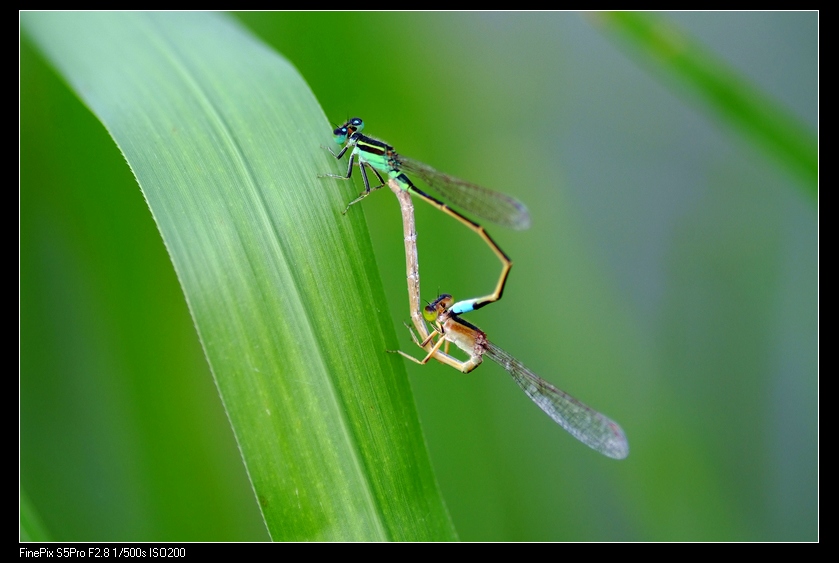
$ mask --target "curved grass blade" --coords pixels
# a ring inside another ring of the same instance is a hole
[[[169,252],[271,537],[276,540],[450,540],[456,537],[433,477],[403,365],[384,353],[396,341],[390,314],[381,304],[381,287],[363,217],[341,217],[346,191],[325,188],[316,175],[331,165],[320,149],[327,121],[311,92],[294,68],[229,18],[216,13],[23,12],[22,27],[112,135],[136,177]],[[358,317],[367,321],[359,331]]]

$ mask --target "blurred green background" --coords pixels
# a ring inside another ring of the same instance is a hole
[[[576,13],[243,13],[238,19],[297,66],[334,123],[356,115],[365,118],[368,133],[443,171],[516,196],[530,207],[534,227],[522,233],[486,226],[515,263],[503,301],[469,316],[497,343],[544,377],[621,423],[630,440],[630,458],[616,463],[580,445],[542,414],[497,366],[488,364],[466,376],[441,365],[407,365],[432,461],[455,526],[462,540],[817,540],[817,342],[818,333],[817,206],[799,177],[721,120],[675,81],[641,60],[630,46]],[[171,264],[136,183],[112,139],[23,38],[21,45],[20,330],[20,465],[24,507],[55,540],[268,540]],[[662,15],[816,132],[818,125],[818,13],[701,13]],[[430,300],[442,291],[466,298],[493,287],[500,264],[475,235],[424,204],[416,203],[423,296]],[[381,191],[350,211],[366,215],[391,312],[405,351],[412,348],[400,322],[408,319],[400,217],[394,197]]]

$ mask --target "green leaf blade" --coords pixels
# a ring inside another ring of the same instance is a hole
[[[291,66],[228,19],[215,14],[58,13],[24,13],[24,28],[110,132],[138,180],[173,262],[272,539],[291,540],[419,540],[454,539],[454,533],[428,462],[402,360],[385,353],[395,342],[390,314],[381,303],[381,287],[361,211],[340,216],[348,190],[316,177],[337,167],[320,147],[328,133],[327,122],[309,89]]]
[[[703,104],[711,114],[769,154],[776,162],[797,178],[808,195],[816,202],[818,195],[818,140],[815,133],[799,119],[666,19],[649,13],[620,12],[594,14],[591,19],[602,26],[606,33],[622,39],[635,48],[634,55],[664,77],[673,80]]]

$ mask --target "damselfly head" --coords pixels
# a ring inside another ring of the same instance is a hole
[[[430,305],[423,308],[423,316],[426,321],[430,323],[436,322],[438,314],[437,310]]]
[[[333,132],[334,139],[337,144],[344,144],[350,136],[351,137],[355,132],[362,130],[364,126],[363,119],[356,117],[351,119],[350,119],[342,125],[334,129]]]
[[[352,132],[361,131],[363,130],[364,126],[363,120],[359,117],[355,117],[347,121],[346,125]]]
[[[454,301],[452,296],[449,294],[442,294],[424,308],[423,313],[424,318],[429,322],[436,322],[440,316],[448,312],[448,310],[452,305]]]

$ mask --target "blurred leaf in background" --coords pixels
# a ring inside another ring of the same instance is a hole
[[[623,463],[608,460],[573,441],[533,406],[499,367],[487,365],[466,376],[439,365],[407,366],[435,473],[461,540],[816,540],[818,527],[818,296],[817,209],[803,181],[784,161],[710,114],[706,104],[672,86],[666,66],[652,74],[635,49],[574,13],[247,13],[237,18],[296,65],[333,123],[357,115],[365,119],[368,133],[435,168],[517,197],[530,206],[534,227],[526,232],[489,231],[515,262],[503,301],[469,316],[496,342],[543,377],[620,422],[630,440],[631,454]],[[267,539],[172,271],[133,178],[106,133],[23,41],[21,59],[21,375],[35,378],[32,395],[21,395],[22,482],[54,539],[73,539],[94,528],[106,539],[137,538]],[[729,67],[740,82],[777,104],[815,136],[818,130],[818,12],[679,13],[657,15]],[[419,255],[426,300],[443,291],[466,297],[488,291],[497,275],[497,260],[462,226],[418,202]],[[361,204],[371,234],[387,301],[404,350],[412,346],[400,323],[407,319],[400,217],[391,195],[377,192]],[[138,427],[159,422],[168,413],[162,432],[189,450],[125,465],[137,452]],[[107,490],[118,486],[136,491],[115,518]],[[131,374],[127,386],[103,375],[121,370]],[[100,429],[94,422],[112,417],[118,424]],[[91,329],[63,331],[64,324]]]

